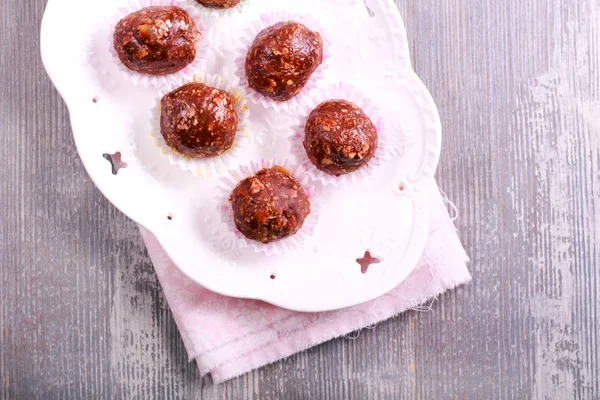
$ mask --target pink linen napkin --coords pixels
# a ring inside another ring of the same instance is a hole
[[[471,277],[466,266],[468,258],[458,238],[453,222],[449,217],[444,199],[436,189],[432,197],[430,231],[427,244],[418,266],[404,282],[391,292],[370,302],[346,309],[321,313],[300,313],[282,309],[260,301],[225,297],[209,291],[195,284],[178,271],[152,234],[142,228],[141,233],[182,337],[190,359],[195,359],[202,375],[210,373],[215,384],[222,382],[332,339],[375,324],[418,306],[446,291],[469,281]]]

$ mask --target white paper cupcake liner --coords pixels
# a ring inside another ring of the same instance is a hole
[[[182,80],[172,87],[161,91],[154,106],[151,110],[151,114],[148,120],[150,136],[154,139],[154,143],[162,155],[167,157],[170,163],[179,167],[184,171],[188,171],[197,176],[207,177],[214,173],[235,167],[234,163],[237,156],[244,146],[249,142],[250,114],[246,99],[240,89],[233,86],[219,75],[197,74],[190,80]],[[238,116],[238,127],[232,148],[220,156],[209,158],[192,158],[181,154],[167,145],[161,133],[160,120],[160,104],[164,95],[189,82],[199,82],[226,91],[231,94],[234,100],[236,112]]]
[[[330,44],[327,33],[320,23],[309,16],[303,15],[297,13],[273,12],[268,14],[264,14],[257,20],[253,21],[251,25],[245,29],[242,36],[238,38],[239,45],[235,62],[236,66],[236,74],[240,80],[240,84],[248,93],[249,98],[255,103],[260,104],[266,108],[272,108],[278,111],[284,111],[288,112],[307,101],[311,93],[317,86],[319,82],[323,80],[325,72],[328,68],[329,52]],[[279,22],[285,22],[287,21],[294,21],[302,24],[311,30],[320,33],[323,43],[323,60],[320,66],[316,70],[300,93],[288,101],[280,102],[266,97],[249,87],[248,81],[246,75],[245,64],[248,53],[255,39],[261,31]]]
[[[174,84],[184,78],[192,75],[201,71],[203,62],[210,46],[208,35],[207,36],[203,17],[196,7],[189,7],[184,0],[130,0],[117,10],[112,20],[112,24],[109,31],[108,46],[112,62],[121,73],[124,79],[130,81],[135,85],[160,88]],[[141,9],[150,6],[176,6],[185,10],[194,20],[201,35],[196,48],[196,56],[193,62],[188,65],[183,69],[175,73],[167,75],[156,75],[144,74],[131,70],[124,65],[119,58],[114,46],[114,28],[119,21],[128,15]]]
[[[320,182],[324,185],[332,185],[336,186],[353,184],[360,182],[372,174],[375,169],[380,167],[383,160],[387,158],[392,150],[386,129],[386,124],[378,109],[359,91],[349,85],[341,83],[317,90],[313,95],[300,113],[300,119],[297,125],[292,127],[293,133],[291,151],[297,164],[304,169],[313,181]],[[378,134],[378,145],[374,157],[366,165],[354,172],[337,177],[328,174],[316,168],[307,156],[303,143],[305,135],[305,128],[309,115],[318,105],[327,100],[344,100],[352,102],[362,109],[376,127]]]
[[[227,174],[220,178],[217,187],[217,210],[221,216],[222,222],[226,224],[231,235],[233,235],[237,238],[236,242],[240,248],[251,248],[258,252],[263,252],[270,256],[274,255],[278,256],[286,254],[296,249],[303,247],[307,239],[312,236],[318,221],[318,206],[314,200],[314,188],[306,176],[301,167],[292,165],[286,162],[281,163],[274,160],[263,160],[258,162],[254,162],[229,171]],[[293,177],[300,183],[311,202],[311,212],[307,217],[302,227],[294,236],[275,242],[269,244],[265,244],[248,239],[238,231],[233,218],[233,213],[229,198],[232,192],[240,181],[246,178],[254,175],[263,168],[270,168],[276,165],[281,166],[290,172]]]
[[[250,0],[241,0],[239,4],[233,8],[221,9],[206,7],[198,3],[194,0],[187,0],[189,7],[197,7],[202,15],[205,15],[213,17],[228,17],[238,15],[244,12],[244,9],[247,8],[248,4]]]

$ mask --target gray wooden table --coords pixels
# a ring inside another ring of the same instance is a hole
[[[472,260],[473,284],[442,296],[428,313],[410,312],[362,333],[356,340],[338,339],[218,387],[199,375],[194,364],[188,364],[186,353],[135,225],[113,208],[90,182],[78,157],[71,136],[67,109],[44,73],[39,55],[39,27],[45,0],[0,0],[0,399],[151,399],[155,398],[220,399],[600,399],[600,0],[398,0],[398,5],[406,21],[415,67],[439,104],[445,135],[438,181],[462,212],[456,224]]]

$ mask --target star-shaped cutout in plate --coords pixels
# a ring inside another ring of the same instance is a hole
[[[111,154],[107,153],[103,154],[103,158],[104,158],[108,161],[109,161],[112,167],[112,171],[113,175],[117,175],[120,169],[125,168],[129,165],[122,161],[121,153],[119,152],[115,152],[117,153]]]
[[[361,266],[361,270],[362,274],[366,274],[368,272],[368,268],[373,264],[377,264],[381,262],[380,261],[377,257],[372,257],[371,253],[368,251],[366,251],[363,257],[356,260],[357,263]]]

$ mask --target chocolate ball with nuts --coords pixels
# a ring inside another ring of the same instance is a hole
[[[250,88],[267,97],[277,101],[286,101],[299,94],[323,60],[323,42],[319,33],[312,31],[302,24],[290,21],[278,23],[261,31],[254,41],[248,53],[245,64],[246,75]]]
[[[194,82],[185,85],[165,95],[161,101],[161,111],[160,122],[162,135],[167,145],[183,155],[194,158],[207,158],[219,156],[231,148],[234,142],[238,124],[238,116],[236,112],[234,99],[230,93],[204,84]]]
[[[285,169],[279,166],[262,169],[256,174],[241,181],[232,192],[229,199],[233,212],[233,219],[238,230],[247,238],[266,244],[284,239],[292,236],[300,230],[310,212],[310,202],[300,183]]]
[[[113,45],[121,62],[128,68],[139,73],[153,75],[166,75],[180,71],[192,62],[196,56],[196,45],[200,38],[200,33],[195,22],[185,10],[175,6],[150,6],[128,15],[118,22],[115,28],[113,36]]]
[[[222,9],[232,8],[236,6],[240,3],[240,0],[196,0],[196,2],[204,6],[209,8]]]
[[[373,157],[378,145],[378,133],[376,127],[362,109],[353,103],[343,100],[330,100],[322,103],[310,113],[305,128],[305,135],[303,144],[309,159],[319,170],[334,176],[339,176],[353,172],[366,165]]]

